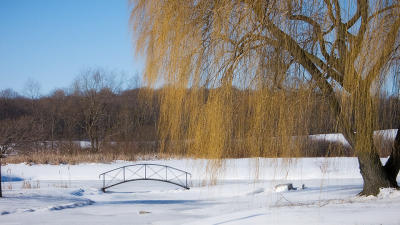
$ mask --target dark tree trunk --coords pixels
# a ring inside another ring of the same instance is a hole
[[[364,183],[363,190],[360,194],[363,195],[377,195],[380,188],[386,188],[390,187],[395,188],[399,188],[398,184],[396,180],[398,174],[400,169],[400,129],[399,129],[396,136],[392,150],[392,152],[385,166],[382,165],[380,158],[376,150],[364,152],[359,153],[358,158],[360,168],[360,172],[363,178]]]
[[[398,184],[396,179],[400,169],[400,126],[397,131],[397,134],[393,145],[391,154],[389,158],[384,167],[385,170],[390,182],[393,187],[399,188]]]
[[[378,154],[374,151],[371,152],[361,153],[358,155],[358,159],[360,171],[364,182],[363,186],[363,190],[359,195],[376,195],[379,193],[379,189],[382,188],[392,187],[386,172],[381,162]]]
[[[95,143],[96,147],[95,145],[95,151],[98,152],[99,150],[99,139],[97,136],[95,139]]]
[[[90,134],[89,137],[91,144],[91,151],[92,153],[95,152],[95,140],[94,139]]]

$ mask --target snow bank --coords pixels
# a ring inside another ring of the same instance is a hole
[[[341,143],[347,146],[349,146],[349,144],[343,135],[344,134],[338,133],[333,133],[331,134],[323,134],[309,135],[310,138],[316,140],[324,140],[330,142],[336,142]],[[374,131],[374,136],[380,136],[385,139],[390,140],[394,140],[397,133],[397,129],[390,129],[386,130],[380,130]]]

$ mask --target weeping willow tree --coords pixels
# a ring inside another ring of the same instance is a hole
[[[299,146],[295,137],[309,134],[308,127],[313,123],[321,123],[310,116],[312,98],[319,96],[328,103],[335,117],[336,129],[344,135],[357,155],[364,183],[363,194],[377,194],[381,187],[398,187],[396,179],[400,166],[400,136],[398,132],[390,157],[384,166],[381,162],[373,140],[373,132],[377,127],[377,107],[380,93],[387,90],[387,84],[394,81],[387,77],[397,77],[399,55],[400,1],[380,0],[373,1],[359,0],[316,0],[312,1],[274,0],[267,1],[257,0],[137,0],[132,3],[131,23],[135,34],[134,40],[137,50],[146,56],[145,81],[153,89],[159,88],[162,93],[159,120],[159,132],[162,142],[160,151],[217,159],[239,155],[244,152],[251,156],[296,156]],[[398,89],[399,84],[393,84]]]

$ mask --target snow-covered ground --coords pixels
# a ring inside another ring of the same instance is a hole
[[[12,164],[3,167],[3,193],[5,198],[0,199],[0,225],[17,224],[97,224],[225,224],[289,224],[293,225],[316,224],[400,224],[400,191],[384,189],[378,197],[356,197],[363,187],[356,158],[301,158],[299,159],[244,159],[226,160],[223,164],[224,169],[216,174],[209,172],[214,171],[205,160],[182,159],[178,160],[159,160],[150,162],[168,165],[191,172],[193,186],[189,191],[170,184],[154,181],[137,181],[123,184],[110,189],[106,194],[100,191],[102,183],[97,177],[102,172],[122,166],[140,162],[130,162],[120,161],[108,164],[50,165],[38,165]],[[275,190],[275,185],[290,183],[299,189],[289,191]],[[217,177],[214,185],[209,185],[210,177]],[[301,188],[304,183],[305,189]]]

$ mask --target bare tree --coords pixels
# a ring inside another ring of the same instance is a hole
[[[28,98],[33,99],[38,99],[40,96],[41,86],[39,82],[31,78],[27,80],[24,87],[24,93]]]
[[[82,100],[83,107],[84,123],[82,126],[85,130],[88,137],[90,139],[92,151],[98,151],[101,143],[105,136],[105,121],[107,117],[106,108],[106,100],[114,93],[119,93],[121,84],[116,82],[114,74],[107,74],[103,69],[89,69],[83,73],[74,83],[75,92],[84,98]]]
[[[132,25],[137,34],[136,45],[139,52],[145,52],[146,58],[145,82],[153,88],[163,84],[168,86],[163,93],[159,125],[161,137],[164,141],[188,139],[192,140],[186,152],[218,158],[232,146],[233,138],[247,144],[247,149],[263,149],[268,136],[281,136],[282,148],[290,148],[293,131],[297,126],[294,121],[307,114],[308,95],[315,93],[323,95],[335,116],[338,129],[345,137],[357,154],[364,185],[362,194],[377,194],[381,187],[398,187],[396,180],[400,165],[399,130],[391,154],[386,164],[382,165],[373,140],[373,132],[377,125],[377,98],[395,62],[399,60],[400,1],[333,0],[297,1],[223,0],[219,1],[207,0],[179,1],[170,0],[158,1],[135,0],[131,16]],[[234,87],[250,91],[249,108],[241,110],[234,96]],[[297,94],[299,104],[289,104],[286,97],[289,92]],[[204,87],[211,90],[207,95]],[[190,88],[190,93],[184,90]],[[244,118],[250,118],[247,123]]]

